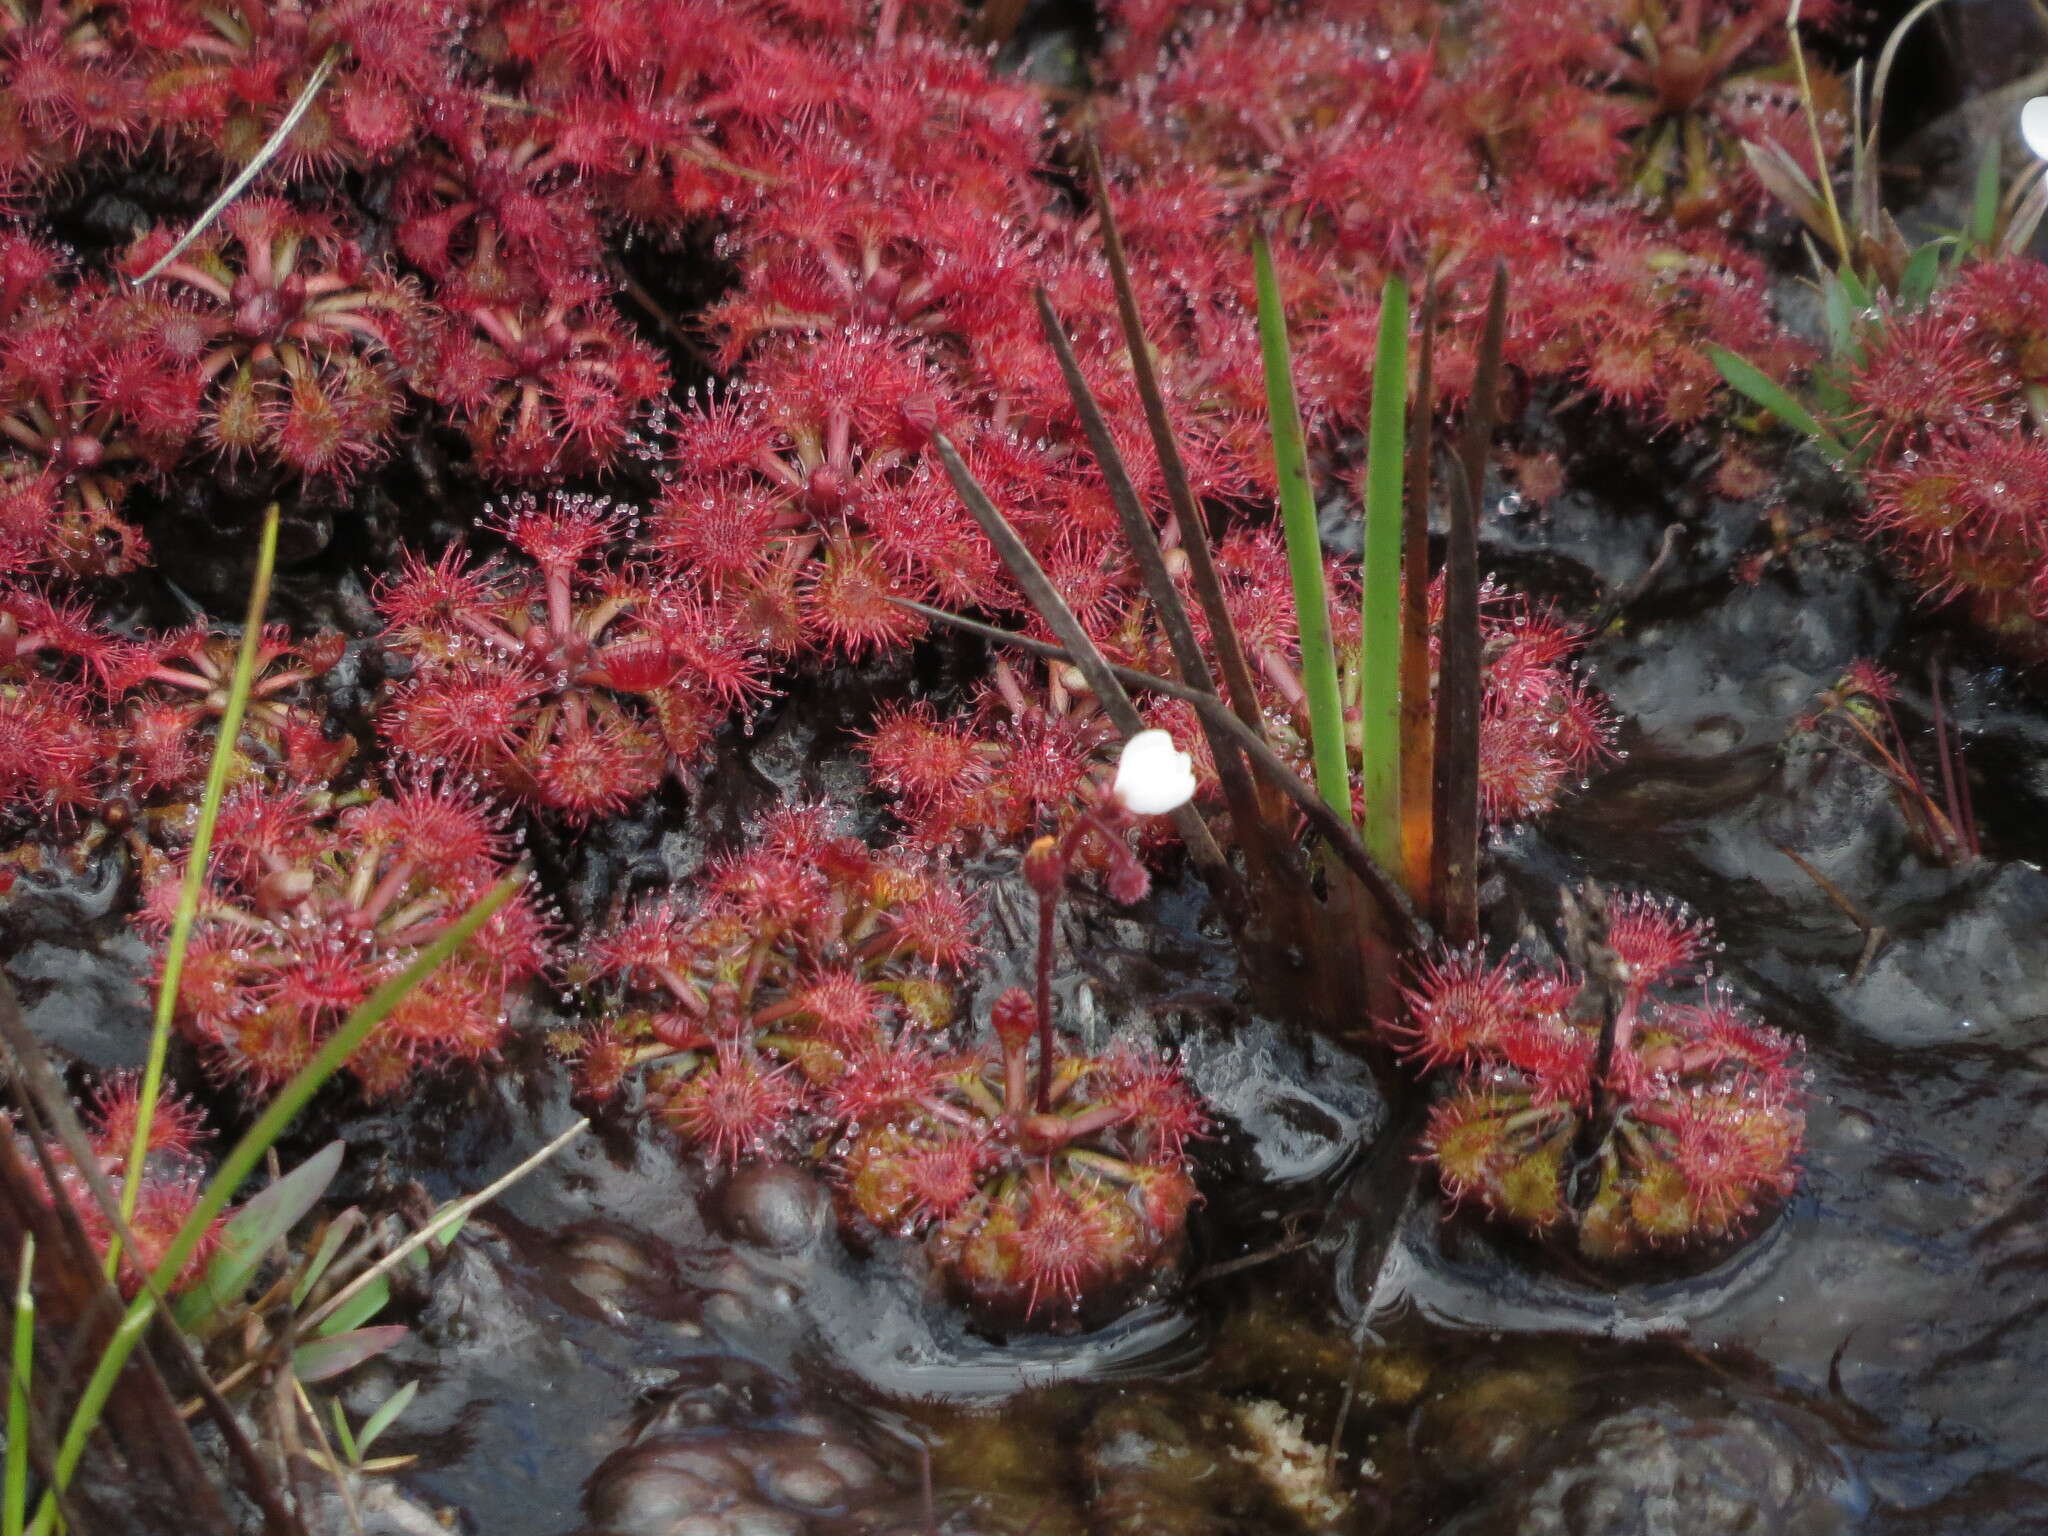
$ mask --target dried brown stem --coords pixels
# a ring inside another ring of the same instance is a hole
[[[1036,610],[1066,647],[1068,660],[1080,670],[1110,719],[1127,740],[1147,727],[1094,642],[1016,532],[979,485],[944,434],[934,434],[934,446],[955,489]],[[1240,925],[1249,909],[1248,895],[1194,806],[1186,804],[1173,813],[1174,823],[1195,863],[1234,925]]]
[[[120,1199],[94,1153],[40,1043],[28,1029],[10,985],[0,977],[0,1032],[15,1063],[15,1091],[26,1099],[24,1107],[55,1135],[126,1254],[144,1253],[122,1212]],[[286,1507],[235,1414],[214,1385],[187,1336],[172,1322],[169,1300],[156,1290],[152,1279],[137,1260],[144,1284],[156,1298],[158,1316],[167,1320],[158,1332],[193,1383],[241,1470],[248,1492],[263,1514],[267,1529],[279,1536],[305,1536],[304,1527]],[[219,1512],[223,1529],[227,1523],[224,1509]],[[195,1451],[191,1465],[198,1467]],[[49,1188],[61,1187],[52,1179]]]
[[[1189,561],[1189,573],[1208,622],[1229,700],[1241,720],[1264,739],[1265,733],[1253,676],[1215,570],[1205,517],[1192,492],[1143,329],[1120,230],[1115,219],[1099,148],[1091,133],[1085,141],[1086,159],[1128,354],[1162,476]]]
[[[1183,700],[1230,732],[1244,749],[1253,766],[1294,803],[1317,833],[1328,841],[1341,860],[1385,909],[1399,942],[1412,948],[1428,944],[1431,930],[1393,876],[1379,865],[1345,821],[1265,743],[1257,739],[1219,698],[1135,669],[1105,663],[1117,682]],[[936,622],[1056,661],[1075,661],[1063,647],[912,600],[892,598],[894,604]]]
[[[1459,470],[1450,479],[1450,527],[1444,570],[1445,594],[1436,703],[1431,884],[1444,937],[1452,946],[1474,942],[1478,937],[1479,729],[1482,666],[1477,555],[1477,518],[1501,382],[1507,285],[1505,267],[1495,264]]]
[[[1074,355],[1071,344],[1042,286],[1035,294],[1041,322],[1111,494],[1126,541],[1139,568],[1153,606],[1165,630],[1177,670],[1188,686],[1213,696],[1217,689],[1188,613],[1169,573],[1158,535],[1138,499],[1123,458]],[[1201,722],[1223,790],[1240,850],[1245,854],[1256,885],[1269,883],[1275,870],[1291,875],[1292,857],[1274,852],[1265,838],[1256,789],[1238,746],[1228,734],[1203,717]]]

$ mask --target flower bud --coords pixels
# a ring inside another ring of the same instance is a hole
[[[996,999],[991,1012],[991,1024],[1005,1053],[1018,1052],[1027,1049],[1038,1027],[1037,1011],[1031,996],[1021,987],[1012,986]]]
[[[1121,905],[1130,905],[1143,899],[1149,891],[1149,875],[1145,868],[1134,859],[1126,857],[1114,860],[1108,871],[1105,886],[1111,899]]]
[[[1142,816],[1168,814],[1191,800],[1196,786],[1191,756],[1176,747],[1171,736],[1164,730],[1153,729],[1139,732],[1125,744],[1111,789],[1113,799],[1128,813]]]
[[[1023,861],[1023,872],[1032,889],[1042,898],[1057,897],[1064,880],[1064,862],[1056,838],[1045,836],[1035,840],[1026,851]]]

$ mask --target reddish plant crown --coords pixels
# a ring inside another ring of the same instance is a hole
[[[1063,1040],[1052,1058],[1049,1096],[1041,1109],[1030,1052],[1042,1037],[1035,1006],[1021,988],[999,996],[990,1016],[994,1041],[946,1058],[854,1073],[835,1096],[834,1109],[850,1138],[841,1163],[843,1201],[855,1215],[886,1230],[925,1234],[930,1259],[955,1293],[986,1316],[1015,1325],[1050,1309],[1054,1323],[1070,1324],[1158,1278],[1177,1259],[1196,1192],[1185,1145],[1207,1129],[1200,1103],[1170,1062],[1126,1050],[1088,1057]]]
[[[116,1278],[123,1297],[132,1298],[142,1290],[144,1276],[154,1272],[203,1194],[203,1177],[196,1150],[208,1135],[201,1112],[191,1102],[163,1090],[156,1104],[132,1216],[126,1222],[135,1244],[124,1248]],[[95,1170],[118,1192],[121,1187],[140,1108],[140,1075],[121,1072],[102,1081],[82,1115]],[[114,1228],[88,1183],[87,1174],[54,1139],[48,1145],[58,1188],[51,1189],[32,1145],[10,1122],[7,1130],[43,1201],[54,1206],[60,1197],[72,1209],[95,1252],[103,1256],[111,1250]],[[195,1283],[206,1272],[230,1212],[222,1212],[208,1225],[197,1246],[166,1287],[173,1295]]]
[[[607,1095],[634,1067],[653,1062],[647,1090],[657,1113],[685,1140],[728,1162],[781,1144],[828,1115],[827,1106],[884,1060],[905,1064],[950,1022],[956,1005],[951,981],[976,955],[971,908],[957,887],[906,850],[872,850],[835,830],[822,807],[791,807],[772,814],[743,849],[714,865],[693,908],[662,900],[645,903],[586,945],[572,976],[602,985],[618,1002],[598,1028],[576,1044],[585,1090]]]
[[[335,809],[300,791],[248,787],[229,794],[219,820],[211,865],[179,984],[177,1022],[220,1073],[269,1089],[303,1066],[355,1007],[402,970],[509,871],[507,840],[486,806],[464,790],[422,779]],[[511,1003],[547,959],[546,925],[523,893],[499,908],[473,938],[409,992],[351,1059],[347,1070],[372,1097],[394,1093],[418,1070],[490,1057],[506,1033]],[[167,930],[184,872],[179,860],[149,892],[145,919],[160,933]]]
[[[497,509],[492,525],[523,559],[484,562],[457,548],[432,564],[410,554],[376,599],[389,624],[384,644],[415,667],[380,716],[380,730],[396,750],[427,764],[473,774],[517,797],[579,823],[623,809],[650,794],[668,773],[685,778],[701,756],[724,712],[765,692],[765,670],[730,605],[612,557],[612,548],[632,526],[631,514],[602,499],[557,494],[544,501],[521,497]]]
[[[1405,993],[1408,1017],[1386,1030],[1402,1053],[1425,1068],[1457,1074],[1431,1113],[1422,1145],[1448,1196],[1536,1234],[1571,1231],[1581,1252],[1600,1260],[1732,1234],[1794,1189],[1803,1127],[1794,1041],[1754,1019],[1725,989],[1707,985],[1691,1002],[1673,999],[1672,988],[1698,976],[1698,962],[1711,944],[1711,926],[1678,904],[1636,893],[1611,899],[1606,939],[1620,992],[1603,1072],[1598,994],[1570,967],[1539,968],[1516,954],[1494,964],[1472,949],[1424,960]]]

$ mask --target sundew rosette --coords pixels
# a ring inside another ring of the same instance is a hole
[[[178,987],[175,1021],[219,1076],[268,1092],[291,1079],[381,986],[399,976],[512,869],[511,843],[496,812],[458,784],[416,778],[339,803],[324,791],[246,786],[223,801]],[[368,1097],[388,1097],[408,1085],[415,1073],[493,1057],[509,1031],[511,1008],[549,959],[547,923],[524,891],[504,903],[464,944],[407,992],[349,1060],[346,1070]],[[170,932],[186,870],[180,858],[150,888],[141,922],[159,936]]]
[[[631,1076],[644,1079],[646,1104],[682,1143],[728,1165],[752,1156],[798,1152],[827,1118],[827,1103],[843,1083],[940,1035],[957,1012],[953,980],[976,954],[974,910],[961,888],[921,857],[900,848],[872,849],[840,830],[827,807],[781,806],[762,821],[745,846],[713,862],[688,900],[665,896],[643,901],[587,943],[571,969],[571,980],[592,985],[603,1014],[586,1031],[561,1043],[576,1057],[579,1088],[592,1099],[610,1098]]]
[[[1187,1215],[1198,1197],[1187,1145],[1209,1128],[1201,1102],[1172,1061],[1127,1045],[1091,1055],[1065,1040],[1054,1042],[1047,1094],[1034,1099],[1031,1050],[1042,1034],[1036,1006],[1020,987],[999,996],[990,1015],[990,1040],[953,1053],[924,1052],[881,1073],[850,1074],[831,1105],[845,1127],[837,1167],[842,1215],[854,1226],[918,1236],[937,1280],[987,1324],[1059,1331],[1099,1322],[1174,1273],[1185,1246]]]
[[[1711,926],[1675,903],[1635,893],[1611,901],[1606,939],[1620,988],[1604,1071],[1600,998],[1576,967],[1539,965],[1515,952],[1496,964],[1475,949],[1441,954],[1423,962],[1405,993],[1408,1018],[1388,1031],[1411,1061],[1457,1076],[1431,1113],[1421,1142],[1447,1197],[1539,1237],[1569,1236],[1586,1257],[1616,1261],[1648,1250],[1737,1237],[1794,1189],[1804,1129],[1796,1041],[1761,1022],[1720,986],[1702,983],[1699,962],[1710,944]],[[1688,999],[1674,995],[1679,985],[1699,985]]]

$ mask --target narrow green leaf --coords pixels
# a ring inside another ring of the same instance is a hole
[[[316,1330],[317,1337],[327,1337],[366,1323],[388,1303],[390,1298],[390,1284],[383,1276],[379,1276],[324,1319]]]
[[[209,865],[212,842],[233,761],[240,747],[241,726],[254,681],[277,546],[280,510],[275,502],[266,511],[259,540],[243,632],[217,732],[192,843],[167,942],[138,1103],[138,1112],[126,1158],[121,1191],[121,1217],[132,1226],[163,1074],[183,969]],[[104,1272],[111,1281],[118,1272],[121,1248],[117,1237],[109,1240]]]
[[[1818,369],[1809,380],[1809,392],[1812,403],[1811,409],[1818,419],[1840,419],[1854,410],[1856,403],[1842,382],[1831,370]]]
[[[330,1416],[333,1423],[337,1443],[350,1466],[360,1466],[363,1456],[354,1434],[348,1424],[346,1414],[340,1399],[330,1399]]]
[[[345,1144],[337,1139],[250,1199],[223,1227],[219,1249],[199,1284],[178,1299],[173,1310],[181,1326],[196,1334],[241,1299],[249,1280],[267,1252],[299,1223],[327,1191],[341,1164]]]
[[[381,1325],[314,1340],[298,1347],[292,1355],[292,1370],[302,1383],[312,1384],[338,1376],[393,1348],[407,1336],[408,1329],[401,1325]]]
[[[4,1491],[0,1496],[0,1531],[5,1536],[22,1536],[26,1512],[29,1467],[28,1454],[30,1395],[33,1368],[35,1307],[32,1284],[35,1243],[33,1233],[24,1233],[14,1305],[7,1404]]]
[[[1834,275],[1841,284],[1849,299],[1858,311],[1874,308],[1875,299],[1870,289],[1856,272],[1845,264],[1836,270]]]
[[[1925,307],[1939,281],[1943,256],[1957,242],[1953,236],[1941,236],[1924,244],[1912,253],[1902,271],[1898,295],[1900,304],[1908,311],[1917,311]]]
[[[252,1127],[233,1148],[202,1192],[201,1198],[165,1248],[151,1279],[159,1290],[168,1285],[186,1263],[208,1229],[312,1097],[344,1066],[369,1035],[415,987],[465,944],[519,889],[526,879],[524,870],[505,877],[450,926],[401,973],[383,983],[350,1014],[310,1061],[286,1083]],[[66,1427],[57,1452],[53,1484],[39,1502],[32,1529],[40,1536],[53,1528],[56,1492],[68,1487],[121,1372],[154,1315],[154,1302],[147,1290],[133,1301],[99,1358]]]
[[[1863,350],[1858,331],[1856,310],[1851,301],[1847,288],[1836,273],[1823,273],[1821,280],[1824,318],[1829,339],[1830,356],[1838,363],[1848,367],[1859,367],[1863,360]]]
[[[1401,772],[1401,609],[1403,486],[1406,429],[1409,295],[1405,281],[1390,275],[1384,285],[1373,375],[1367,463],[1361,599],[1360,694],[1362,757],[1361,783],[1365,805],[1364,842],[1373,856],[1390,869],[1402,869]]]
[[[2001,197],[2002,137],[1994,133],[1987,136],[1975,179],[1968,235],[1972,245],[1979,250],[1988,250],[1996,234]]]
[[[1709,346],[1708,353],[1726,382],[1739,393],[1775,416],[1782,422],[1812,439],[1834,460],[1847,461],[1850,451],[1782,387],[1745,359],[1724,348]]]
[[[414,1379],[403,1385],[379,1406],[366,1421],[357,1441],[362,1456],[367,1456],[373,1445],[386,1429],[400,1417],[416,1395],[420,1384]]]
[[[335,1260],[343,1245],[359,1226],[359,1213],[352,1209],[324,1225],[318,1249],[303,1268],[291,1294],[290,1303],[294,1309],[300,1308]]]
[[[1311,721],[1311,745],[1318,790],[1336,815],[1352,826],[1350,781],[1340,687],[1331,632],[1321,546],[1287,332],[1270,247],[1262,230],[1254,238],[1258,315],[1279,500],[1293,586],[1303,679]]]
[[[434,1251],[443,1251],[459,1237],[467,1222],[469,1210],[462,1208],[462,1202],[451,1202],[421,1230]],[[417,1272],[426,1273],[430,1265],[427,1246],[412,1248],[407,1254],[405,1262]]]

